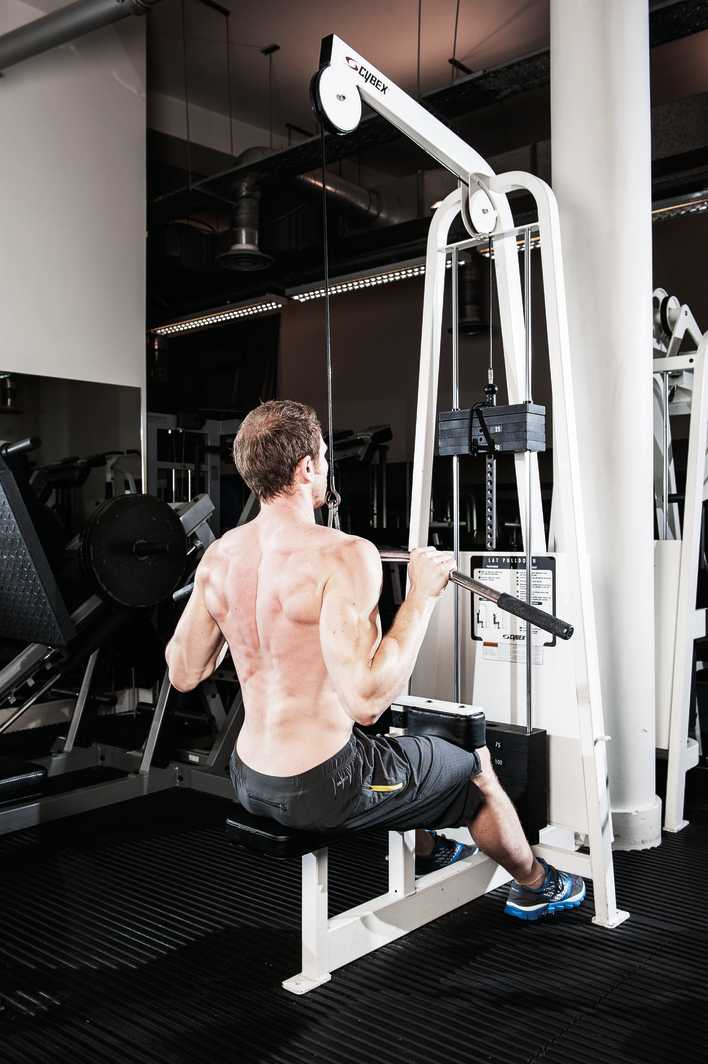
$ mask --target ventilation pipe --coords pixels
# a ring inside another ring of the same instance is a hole
[[[331,173],[326,174],[326,190],[329,198],[336,203],[373,222],[383,225],[395,225],[409,220],[414,216],[409,212],[403,211],[398,203],[392,203],[389,198],[374,190],[368,190]],[[321,173],[317,171],[298,175],[295,181],[301,186],[314,192],[321,194],[323,185]]]
[[[250,175],[238,181],[231,192],[236,202],[233,213],[233,224],[231,230],[232,242],[228,250],[217,256],[217,262],[222,268],[238,271],[254,271],[267,268],[273,261],[272,257],[263,252],[259,245],[260,193],[255,176]]]
[[[266,269],[273,261],[272,257],[263,252],[259,247],[260,193],[257,174],[251,173],[236,181],[232,187],[232,196],[235,201],[231,231],[232,242],[228,250],[217,256],[217,262],[222,268],[242,272]],[[250,165],[272,154],[271,148],[254,147],[245,150],[238,156],[237,163],[241,166]]]
[[[29,22],[5,34],[0,37],[0,71],[95,30],[132,15],[143,15],[160,0],[79,0],[77,2]]]

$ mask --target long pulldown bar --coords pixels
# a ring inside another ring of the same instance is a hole
[[[509,613],[522,619],[539,628],[564,640],[570,639],[574,630],[572,625],[536,607],[507,593],[499,591],[457,570],[452,570],[449,575],[450,581],[461,588],[495,604],[501,611]],[[410,559],[410,552],[395,550],[381,550],[381,561],[407,564]]]
[[[512,614],[549,633],[563,640],[571,639],[574,630],[572,625],[507,593],[501,592],[457,570],[450,572],[450,581],[467,591],[493,603],[502,611]],[[380,553],[382,562],[406,564],[410,561],[410,552],[401,550],[382,550]],[[194,582],[191,582],[173,593],[173,600],[178,603],[188,598],[194,588]]]

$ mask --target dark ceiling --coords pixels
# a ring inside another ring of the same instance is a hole
[[[199,309],[322,278],[320,204],[298,177],[321,166],[320,140],[283,127],[294,120],[306,132],[315,128],[314,117],[302,107],[323,26],[346,37],[354,20],[357,42],[371,38],[371,58],[395,80],[415,93],[417,76],[417,5],[405,0],[389,3],[281,3],[239,3],[235,29],[264,63],[256,42],[294,41],[272,60],[281,64],[279,104],[272,109],[274,151],[269,157],[235,169],[233,155],[202,143],[153,128],[149,134],[149,311],[151,325]],[[422,4],[420,81],[425,105],[501,169],[518,166],[550,177],[550,133],[548,25],[548,0],[507,0],[460,3],[456,55],[473,72],[469,75],[451,67],[456,0]],[[331,248],[334,274],[421,255],[433,200],[450,190],[453,180],[381,118],[370,114],[349,137],[327,137],[328,164],[334,172],[393,208],[376,222],[360,212],[331,203]],[[651,6],[654,191],[657,198],[708,187],[708,0],[681,0]],[[260,247],[274,259],[267,271],[243,274],[218,268],[217,255],[229,245],[235,179],[254,175],[261,198]],[[180,38],[174,20],[180,6],[167,4],[154,9],[149,35],[150,95],[155,100],[180,91]],[[192,107],[219,108],[215,55],[219,14],[208,0],[205,10],[212,29],[186,34],[191,62],[187,96]],[[234,124],[249,122],[252,134],[268,143],[272,118],[266,81],[260,77],[259,89],[231,96]],[[399,16],[399,32],[392,47],[375,30]],[[203,0],[192,0],[185,10],[205,6]],[[411,39],[410,12],[416,13]],[[306,54],[297,43],[308,39]]]

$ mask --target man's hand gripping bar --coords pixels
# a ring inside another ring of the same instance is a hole
[[[509,594],[497,590],[457,570],[452,570],[448,576],[451,582],[495,604],[503,611],[512,614],[553,635],[564,640],[570,639],[574,630],[572,625]],[[381,550],[381,561],[407,564],[410,559],[410,552],[398,550]]]

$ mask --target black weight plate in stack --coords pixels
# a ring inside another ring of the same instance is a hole
[[[129,494],[106,501],[98,507],[81,534],[80,554],[82,567],[101,595],[123,606],[134,608],[149,607],[169,597],[178,585],[184,573],[187,548],[186,536],[179,518],[169,505],[151,495]]]

